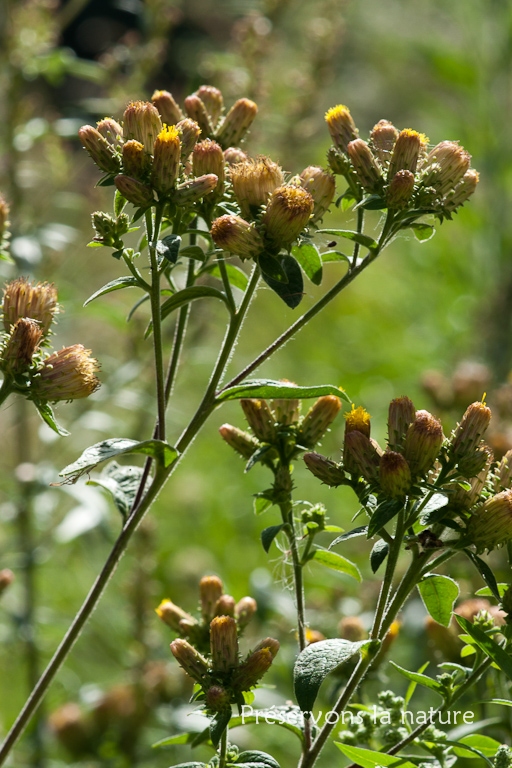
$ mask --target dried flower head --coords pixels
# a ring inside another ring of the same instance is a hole
[[[237,255],[242,259],[255,258],[264,250],[265,244],[260,234],[256,229],[254,224],[250,224],[239,216],[226,214],[216,219],[213,223],[210,231],[215,244],[220,248],[229,252]]]
[[[270,159],[265,157],[261,157],[256,160],[251,160],[230,166],[230,177],[235,197],[240,207],[242,215],[250,218],[254,210],[265,204],[273,191],[283,184],[284,180],[282,169]]]
[[[284,185],[275,189],[268,202],[266,210],[261,219],[261,226],[265,228],[265,236],[274,246],[279,247],[287,246],[296,239],[309,222],[314,208],[314,201],[311,195],[304,189],[290,185]]]
[[[97,390],[101,384],[95,374],[100,369],[97,360],[91,357],[91,351],[84,348],[80,343],[54,353],[43,361],[42,365],[32,380],[32,395],[35,399],[52,402],[63,400],[67,401],[87,397]]]
[[[44,335],[48,333],[52,322],[58,311],[57,296],[57,291],[54,285],[46,282],[40,283],[31,283],[27,278],[21,277],[5,285],[2,310],[4,327],[8,332],[20,318],[29,318],[35,320],[39,323]]]
[[[43,336],[43,332],[38,322],[28,318],[20,318],[12,328],[10,336],[0,354],[0,363],[2,368],[7,371],[14,373],[21,373],[27,370],[32,363],[34,355],[37,351]]]

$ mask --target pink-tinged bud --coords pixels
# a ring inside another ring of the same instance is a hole
[[[225,169],[225,162],[223,152],[219,144],[209,139],[197,143],[193,150],[192,159],[193,171],[195,176],[199,176],[207,174],[216,174],[218,181],[215,191],[215,198],[220,199],[224,191]]]
[[[428,186],[433,186],[441,196],[445,195],[460,182],[469,169],[471,157],[467,151],[456,142],[443,141],[430,151],[421,170],[426,177]]]
[[[415,177],[411,171],[405,170],[401,170],[395,174],[390,183],[386,192],[386,201],[389,208],[396,209],[406,208],[414,190]]]
[[[268,404],[265,400],[255,399],[241,399],[240,404],[248,423],[258,440],[267,443],[273,443],[276,437],[276,423]]]
[[[261,219],[261,226],[265,228],[265,236],[272,244],[278,247],[287,246],[295,240],[310,221],[314,206],[313,197],[304,189],[290,185],[283,185],[273,192],[267,204],[266,210]]]
[[[186,113],[188,117],[196,122],[200,128],[202,136],[206,138],[212,134],[212,125],[207,111],[203,102],[196,94],[192,94],[185,99],[184,104]]]
[[[0,194],[0,244],[9,224],[9,206],[4,196]]]
[[[289,426],[297,423],[300,417],[301,403],[300,399],[292,398],[287,399],[286,398],[272,400],[270,404],[276,423],[282,426]],[[288,384],[294,384],[284,379],[281,382]]]
[[[147,166],[148,156],[144,150],[143,144],[135,140],[129,140],[124,144],[122,149],[123,171],[125,175],[138,179],[143,178]]]
[[[270,195],[285,181],[282,170],[276,163],[265,157],[260,157],[257,161],[252,160],[233,165],[230,169],[230,177],[235,197],[240,207],[243,216],[250,217],[254,209],[266,204]]]
[[[196,94],[202,101],[210,118],[211,124],[215,129],[221,115],[223,108],[223,97],[220,90],[212,86],[203,85],[197,90]]]
[[[194,203],[213,192],[216,188],[218,180],[217,176],[213,174],[207,174],[185,182],[178,186],[172,195],[172,201],[179,205]]]
[[[156,90],[152,96],[152,102],[158,111],[160,115],[162,123],[169,125],[174,125],[184,118],[184,116],[180,108],[171,93],[165,90]]]
[[[97,129],[98,131],[114,149],[122,147],[123,142],[123,130],[121,125],[112,118],[107,117],[97,123]]]
[[[441,422],[426,410],[416,411],[416,419],[408,428],[404,443],[404,455],[407,460],[413,477],[424,476],[433,466],[443,442],[444,438]]]
[[[217,602],[222,595],[224,590],[222,580],[218,577],[213,575],[203,577],[200,581],[199,585],[201,612],[203,618],[205,622],[210,622],[215,615],[215,607]]]
[[[401,131],[396,141],[391,158],[388,173],[388,179],[391,181],[397,172],[403,170],[408,170],[415,175],[420,154],[428,142],[428,140],[424,135],[410,129],[406,129]]]
[[[264,249],[265,245],[263,240],[259,233],[256,229],[254,224],[250,224],[239,216],[227,214],[220,217],[213,222],[211,229],[211,234],[214,241],[217,246],[230,253],[237,255],[242,259],[256,258]]]
[[[345,474],[342,468],[335,462],[315,452],[307,452],[303,457],[305,463],[309,471],[318,479],[325,484],[331,487],[335,487],[344,483],[345,479]]]
[[[503,456],[497,470],[497,483],[501,489],[509,489],[512,483],[512,448]]]
[[[343,105],[338,105],[329,109],[325,116],[325,118],[334,146],[346,154],[348,145],[352,141],[358,139],[358,131],[347,107]]]
[[[2,569],[0,572],[0,595],[14,582],[15,578],[14,574],[11,570],[7,569]]]
[[[326,433],[341,409],[341,399],[335,396],[331,395],[319,398],[308,412],[301,423],[300,430],[298,437],[298,442],[302,445],[309,448],[315,446],[322,438]]]
[[[354,642],[358,642],[365,639],[367,637],[367,633],[361,620],[358,616],[348,616],[341,619],[338,625],[338,633],[341,638]]]
[[[176,125],[181,140],[182,150],[182,159],[188,158],[200,136],[201,130],[198,124],[193,120],[185,118]]]
[[[52,402],[61,401],[67,401],[89,397],[101,384],[95,374],[99,369],[98,361],[91,357],[91,351],[84,348],[80,343],[54,353],[43,361],[42,365],[32,380],[31,395],[34,399]]]
[[[235,147],[228,147],[224,152],[224,158],[226,163],[230,166],[235,165],[241,163],[249,162],[249,157],[246,152],[239,148]]]
[[[484,504],[473,512],[468,524],[468,536],[479,552],[490,550],[507,543],[512,537],[512,490],[506,490],[486,500]]]
[[[123,135],[126,140],[133,139],[143,144],[145,151],[152,155],[155,141],[162,128],[162,122],[157,108],[149,102],[136,101],[129,104],[124,113],[123,120]]]
[[[167,625],[176,632],[182,634],[182,627],[180,622],[184,620],[189,624],[197,624],[196,620],[188,613],[168,599],[164,599],[155,610],[160,619]]]
[[[477,402],[473,403],[468,407],[454,433],[451,442],[451,450],[455,457],[459,459],[473,452],[478,446],[489,425],[491,417],[491,410],[482,402]]]
[[[210,628],[210,641],[213,671],[216,672],[228,672],[234,669],[238,666],[238,649],[237,628],[235,619],[230,616],[218,616],[211,621]]]
[[[399,453],[392,451],[387,451],[380,457],[380,468],[379,473],[380,485],[382,493],[387,496],[394,499],[402,498],[406,496],[411,486],[411,470],[405,458]]]
[[[181,142],[179,137],[177,128],[173,126],[171,127],[165,126],[155,140],[151,173],[151,180],[152,184],[157,191],[162,194],[168,193],[174,186],[178,178],[179,174],[181,151]]]
[[[178,638],[170,644],[171,651],[180,665],[189,676],[197,682],[201,683],[204,676],[208,674],[209,670],[207,660],[186,640]]]
[[[245,596],[235,605],[235,615],[239,632],[243,631],[249,623],[257,610],[257,604],[255,599],[249,596]]]
[[[370,134],[369,144],[381,167],[386,167],[389,163],[392,155],[393,149],[399,134],[398,129],[388,121],[382,120],[375,125]]]
[[[360,139],[356,139],[348,144],[347,151],[360,183],[365,190],[372,193],[379,192],[382,186],[383,179],[381,170],[370,149],[367,143]]]
[[[456,185],[451,193],[449,193],[443,204],[445,209],[451,212],[464,204],[474,193],[479,180],[479,175],[477,171],[473,170],[468,170],[464,175],[461,181]]]
[[[227,148],[232,146],[236,146],[242,141],[257,115],[258,109],[257,105],[252,101],[246,98],[242,98],[235,103],[226,115],[217,132],[216,139],[223,148]]]
[[[20,318],[12,328],[10,336],[0,354],[0,366],[6,371],[14,373],[22,373],[28,370],[32,362],[34,354],[36,353],[43,336],[43,332],[38,322],[28,318]]]
[[[388,414],[388,444],[390,449],[394,451],[399,449],[403,449],[405,436],[410,425],[415,421],[416,415],[416,411],[413,403],[408,397],[402,396],[391,401]]]
[[[104,138],[99,131],[90,125],[87,125],[80,128],[78,133],[80,141],[98,167],[103,171],[109,173],[117,173],[120,168],[120,160],[115,151],[114,147]]]
[[[229,445],[246,460],[250,459],[259,446],[259,443],[252,436],[236,427],[228,424],[224,424],[218,429],[221,436],[225,441]]]
[[[222,712],[230,709],[231,695],[226,689],[221,686],[216,685],[209,688],[206,694],[206,707],[212,712]]]
[[[150,207],[154,202],[154,197],[152,188],[137,179],[123,174],[120,174],[115,177],[114,182],[116,187],[122,196],[136,207]]]
[[[321,219],[331,204],[335,194],[336,186],[334,176],[330,173],[317,166],[309,166],[300,173],[300,184],[306,191],[310,193],[314,201],[314,207],[312,221],[316,221]]]
[[[13,325],[21,318],[29,318],[35,320],[40,324],[43,334],[47,334],[54,318],[58,311],[57,296],[57,290],[54,285],[46,282],[40,283],[32,283],[22,277],[15,280],[5,285],[2,310],[4,327],[6,331],[10,331]]]
[[[217,601],[214,610],[214,616],[224,616],[235,617],[235,602],[234,598],[230,595],[222,595]]]
[[[351,474],[363,477],[367,482],[374,483],[378,480],[379,472],[379,464],[380,452],[374,442],[364,434],[356,430],[351,430],[345,434],[343,456],[343,466],[345,470]]]
[[[239,667],[233,678],[233,687],[241,691],[247,691],[257,683],[270,667],[279,649],[279,645],[278,641],[272,638],[267,638],[260,642]]]

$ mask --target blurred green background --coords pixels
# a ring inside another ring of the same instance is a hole
[[[5,733],[89,589],[121,526],[120,518],[100,488],[84,485],[56,487],[59,471],[91,444],[110,437],[149,438],[154,410],[150,341],[142,340],[147,317],[143,308],[126,324],[131,292],[117,292],[82,308],[87,297],[121,271],[106,249],[87,249],[92,211],[111,208],[111,191],[94,187],[99,176],[76,137],[79,126],[111,114],[119,119],[128,100],[149,98],[155,87],[170,90],[180,101],[204,82],[221,88],[228,104],[245,95],[257,101],[260,110],[248,143],[249,152],[267,154],[293,174],[310,164],[324,164],[329,142],[323,113],[339,102],[348,105],[363,138],[380,118],[428,134],[430,141],[461,140],[481,178],[475,198],[423,245],[409,235],[399,236],[377,262],[320,316],[260,369],[259,375],[306,384],[341,384],[354,402],[371,412],[373,436],[383,441],[389,399],[405,394],[443,418],[448,432],[467,404],[485,392],[496,407],[492,438],[498,455],[512,445],[509,433],[512,312],[511,125],[512,4],[506,0],[475,0],[471,3],[328,0],[153,0],[124,2],[4,0],[0,7],[0,191],[10,200],[14,265],[0,262],[2,281],[23,275],[56,282],[65,312],[59,316],[55,346],[83,343],[102,363],[102,388],[88,401],[60,405],[55,413],[72,436],[57,439],[22,402],[9,401],[0,414],[5,462],[0,482],[0,568],[10,568],[17,578],[0,603],[0,733]],[[161,768],[191,758],[187,747],[151,751],[150,744],[188,726],[186,703],[190,690],[167,649],[172,637],[153,610],[167,596],[191,611],[197,607],[199,577],[216,572],[236,599],[251,593],[259,602],[258,619],[246,643],[269,634],[281,637],[283,649],[268,681],[278,687],[260,692],[259,703],[280,703],[291,696],[294,610],[286,572],[274,547],[267,558],[258,540],[261,529],[276,522],[275,512],[255,517],[251,497],[270,482],[261,466],[244,475],[243,464],[217,436],[222,422],[244,426],[240,406],[230,403],[211,418],[139,532],[89,624],[53,686],[36,723],[18,747],[10,765],[59,768],[63,765]],[[176,438],[197,404],[223,335],[224,309],[196,302],[175,396],[169,410],[169,441]],[[306,573],[310,626],[331,638],[342,615],[368,615],[379,589],[377,576],[359,586],[345,577],[313,567]],[[343,273],[341,264],[329,264],[321,288],[309,285],[300,310],[289,310],[268,289],[260,288],[229,369],[233,376]],[[295,475],[298,498],[325,503],[332,523],[346,527],[357,508],[348,494],[321,486],[299,465]],[[414,602],[404,616],[397,644],[403,665],[418,668],[428,645],[421,604]],[[258,745],[281,754],[283,767],[294,764],[297,745],[272,727],[252,731]],[[337,459],[344,429],[341,417],[322,445],[323,452]],[[461,562],[449,571],[461,581],[463,598],[481,585]],[[328,226],[355,227],[354,215],[335,212],[323,222]],[[364,542],[349,551],[366,570],[367,549]],[[367,234],[378,232],[379,213],[368,217]],[[144,716],[137,709],[135,691],[144,690]],[[504,741],[511,735],[502,726],[493,734]],[[503,559],[491,561],[503,577]],[[390,676],[402,694],[407,686]],[[251,739],[239,730],[241,746]],[[165,330],[170,343],[174,323]]]

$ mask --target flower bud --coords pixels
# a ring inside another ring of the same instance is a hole
[[[367,143],[360,139],[356,139],[348,144],[347,151],[360,183],[366,191],[373,193],[379,192],[382,186],[382,172]]]
[[[250,224],[239,216],[226,214],[220,217],[214,221],[210,230],[213,239],[216,245],[224,250],[237,255],[242,259],[255,258],[264,250],[265,245],[263,240],[253,224]]]
[[[353,430],[345,434],[343,460],[343,466],[345,470],[351,474],[361,476],[368,482],[372,483],[378,481],[379,469],[379,452],[371,439],[357,430]]]
[[[416,411],[413,403],[408,397],[404,396],[392,400],[389,407],[388,418],[388,444],[390,449],[394,451],[399,449],[403,449],[405,436],[410,425],[415,421],[416,415]]]
[[[341,409],[341,399],[333,395],[330,395],[319,398],[305,416],[301,424],[297,442],[306,447],[314,447],[322,438],[326,433]]]
[[[239,148],[235,147],[228,147],[224,152],[224,158],[226,163],[231,166],[236,164],[241,163],[249,162],[249,157],[246,152]]]
[[[395,174],[390,183],[386,192],[386,201],[389,208],[398,209],[406,208],[414,190],[415,177],[411,171],[405,170],[401,170]]]
[[[197,90],[196,95],[200,98],[206,109],[210,118],[211,124],[215,129],[221,115],[223,108],[223,97],[220,90],[212,86],[203,85]]]
[[[231,696],[229,692],[222,686],[215,685],[208,689],[206,696],[206,705],[211,712],[222,712],[230,709]]]
[[[411,470],[406,460],[401,454],[394,451],[387,451],[380,457],[379,479],[382,493],[387,496],[394,499],[402,498],[406,496],[411,486]]]
[[[471,157],[467,151],[456,142],[443,141],[430,151],[421,170],[426,177],[426,183],[430,186],[434,187],[440,195],[445,195],[460,182],[469,169]]]
[[[478,508],[473,512],[469,521],[467,530],[470,540],[476,547],[478,552],[482,552],[486,549],[491,550],[508,542],[512,537],[512,490],[506,490],[486,500],[483,505]]]
[[[449,211],[453,211],[457,208],[464,204],[475,191],[479,180],[479,174],[474,170],[468,170],[464,175],[461,181],[455,186],[453,190],[444,201],[444,208]]]
[[[208,674],[209,670],[207,660],[186,640],[179,638],[170,643],[171,651],[180,665],[189,676],[197,682],[201,683],[204,676]]]
[[[10,337],[0,355],[1,367],[6,371],[14,373],[23,373],[30,367],[34,355],[38,349],[40,343],[43,336],[43,332],[38,322],[28,318],[20,318],[12,328]]]
[[[334,146],[346,154],[348,145],[352,141],[358,139],[358,131],[347,107],[343,105],[337,105],[327,111],[325,118]]]
[[[503,456],[497,470],[497,485],[502,489],[509,489],[512,483],[512,448]]]
[[[2,569],[0,572],[0,596],[14,581],[15,577],[13,572],[9,569]]]
[[[89,751],[91,740],[91,727],[80,707],[76,704],[71,702],[67,702],[49,714],[48,719],[48,727],[55,739],[67,750],[75,757],[79,759]]]
[[[296,239],[308,223],[313,212],[314,204],[312,196],[304,189],[284,184],[273,192],[267,204],[266,210],[261,219],[261,224],[265,229],[265,236],[272,244],[278,247],[287,246]]]
[[[114,182],[117,189],[124,198],[137,207],[150,207],[154,201],[154,197],[152,188],[136,179],[123,174],[120,174],[115,177]]]
[[[210,640],[212,660],[212,664],[214,672],[229,672],[238,666],[238,649],[237,628],[235,619],[230,616],[218,616],[211,621],[210,628]]]
[[[345,480],[345,474],[343,470],[338,464],[316,452],[307,452],[303,457],[305,463],[309,471],[322,482],[331,487],[335,487],[341,485]]]
[[[397,172],[403,170],[407,170],[415,174],[420,153],[429,141],[424,135],[410,129],[406,129],[401,131],[396,141],[391,158],[388,173],[388,179],[392,180]]]
[[[223,584],[220,578],[216,576],[206,576],[201,579],[199,584],[201,611],[203,618],[205,622],[210,622],[215,615],[215,607],[218,600],[223,594]]]
[[[482,402],[477,401],[471,404],[467,409],[455,430],[451,442],[451,452],[459,459],[473,452],[478,446],[489,425],[491,417],[491,410]]]
[[[272,638],[267,638],[260,642],[239,667],[233,678],[233,687],[242,691],[247,691],[257,683],[270,667],[279,649],[279,645],[278,641]]]
[[[381,167],[385,167],[390,161],[393,149],[399,134],[398,129],[388,121],[382,120],[375,125],[370,134],[370,139],[369,144]]]
[[[218,181],[215,191],[215,196],[218,200],[222,195],[224,190],[225,168],[224,154],[219,144],[209,139],[205,139],[195,145],[192,158],[193,170],[195,176],[200,176],[206,174],[216,174]]]
[[[181,142],[179,137],[177,128],[173,126],[168,128],[167,124],[158,135],[154,143],[153,162],[151,172],[151,180],[152,184],[159,193],[166,194],[174,187],[179,175],[179,171],[181,152]]]
[[[195,203],[215,190],[218,182],[217,176],[213,174],[207,174],[185,182],[178,186],[172,195],[172,201],[179,205]]]
[[[129,104],[124,113],[123,120],[123,132],[124,138],[128,140],[133,139],[141,143],[148,154],[152,154],[155,141],[162,128],[162,122],[157,108],[149,102],[136,101]]]
[[[135,140],[129,140],[124,144],[122,149],[123,169],[125,175],[139,179],[144,176],[147,165],[147,156],[141,143]]]
[[[91,214],[92,222],[96,234],[92,241],[101,243],[106,246],[118,248],[122,247],[122,237],[129,231],[129,217],[124,212],[115,218],[101,211],[97,211]]]
[[[247,460],[251,458],[251,457],[258,448],[260,444],[252,436],[236,427],[228,424],[224,424],[219,428],[219,432],[222,438],[238,453]]]
[[[471,478],[478,474],[482,470],[486,463],[491,452],[482,442],[475,450],[459,458],[457,465],[459,471],[465,478]]]
[[[9,224],[9,206],[4,196],[0,194],[0,245]]]
[[[246,98],[242,98],[233,105],[222,122],[217,132],[216,139],[223,148],[227,148],[233,146],[237,146],[245,136],[255,118],[258,111],[257,105],[252,101]]]
[[[256,600],[250,596],[242,597],[235,607],[235,615],[239,632],[241,632],[248,624],[256,612],[257,608]]]
[[[214,616],[224,616],[235,617],[235,602],[234,598],[230,595],[222,595],[217,601],[215,605],[214,612]]]
[[[5,285],[2,310],[4,327],[8,332],[20,318],[31,318],[39,323],[43,333],[46,335],[58,310],[57,297],[57,291],[54,285],[46,282],[40,283],[31,283],[23,276]]]
[[[512,749],[504,744],[503,744],[498,747],[494,756],[493,768],[511,768],[512,764]]]
[[[248,423],[258,440],[267,443],[273,443],[276,437],[276,426],[274,417],[268,405],[267,401],[259,399],[241,399],[240,404]]]
[[[442,426],[440,422],[426,410],[416,411],[416,418],[407,431],[404,443],[404,455],[408,463],[413,477],[424,476],[433,466],[443,442],[444,438]]]
[[[361,620],[358,616],[348,616],[341,619],[338,625],[338,633],[341,638],[354,642],[358,642],[365,639],[367,637],[367,633]]]
[[[292,398],[275,399],[271,401],[271,409],[274,415],[275,421],[281,426],[289,426],[297,423],[300,417],[301,403],[300,399]],[[292,384],[293,383],[286,380],[280,380],[284,383]]]
[[[186,113],[188,117],[196,122],[200,128],[202,137],[206,138],[212,134],[212,125],[207,111],[203,102],[196,94],[192,94],[185,99],[184,104]]]
[[[486,448],[486,459],[484,467],[477,473],[472,476],[468,475],[471,489],[467,490],[457,482],[447,484],[445,488],[450,491],[448,499],[451,508],[468,510],[477,503],[485,486],[489,470],[494,458],[492,452]]]
[[[336,175],[342,175],[346,177],[355,177],[356,175],[352,165],[347,155],[343,154],[341,150],[334,147],[330,147],[327,154],[328,163],[332,171]]]
[[[184,620],[190,623],[198,624],[197,623],[194,618],[188,613],[168,599],[164,599],[155,610],[160,619],[167,625],[176,632],[181,634],[182,627],[180,626],[180,622]]]
[[[176,125],[181,141],[182,160],[188,158],[200,136],[201,130],[199,126],[195,121],[188,118],[185,118]]]
[[[357,430],[369,438],[370,436],[370,415],[362,406],[355,408],[353,404],[351,413],[345,414],[345,436],[348,432]]]
[[[161,120],[163,124],[171,125],[175,125],[184,118],[183,113],[170,92],[163,90],[155,90],[152,96],[152,102],[160,114]]]
[[[64,400],[68,401],[87,397],[97,390],[100,385],[99,379],[94,375],[99,368],[98,361],[91,357],[91,351],[84,348],[80,343],[54,353],[43,361],[42,365],[32,380],[31,395],[34,399],[53,402]]]
[[[239,205],[243,216],[251,217],[254,209],[266,204],[269,197],[284,181],[282,169],[267,157],[261,157],[256,161],[252,160],[234,165],[230,168],[230,177],[235,197]]]
[[[120,168],[120,160],[115,151],[114,147],[104,138],[99,131],[90,125],[86,125],[81,127],[78,133],[80,141],[98,167],[103,171],[109,173],[117,173]]]
[[[121,125],[112,118],[107,117],[97,123],[97,130],[114,149],[122,147],[123,142],[123,130]]]
[[[302,187],[311,194],[314,202],[314,207],[312,221],[316,221],[320,219],[328,209],[332,202],[335,194],[336,186],[334,176],[330,173],[317,166],[309,166],[300,173],[300,182]]]

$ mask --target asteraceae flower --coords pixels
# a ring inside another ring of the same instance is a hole
[[[170,92],[163,90],[155,90],[152,96],[152,103],[157,109],[161,117],[162,123],[169,125],[174,125],[184,118],[183,113]]]
[[[57,291],[54,285],[46,282],[32,283],[22,276],[7,284],[4,289],[3,304],[3,322],[5,330],[10,331],[13,325],[21,318],[29,318],[35,320],[39,323],[44,335],[46,335],[58,310],[57,297]]]
[[[220,90],[212,86],[203,85],[199,87],[196,93],[204,105],[211,121],[212,127],[215,128],[222,113],[223,107],[223,97]]]
[[[181,143],[177,128],[173,126],[170,127],[165,125],[155,140],[151,173],[151,181],[156,190],[160,193],[166,193],[173,188],[179,175],[179,171],[181,152]]]
[[[238,664],[238,650],[237,627],[235,619],[230,616],[218,616],[211,621],[210,628],[210,640],[213,670],[220,672],[227,672],[235,668]]]
[[[388,174],[388,180],[392,179],[398,171],[407,170],[415,175],[421,152],[424,151],[428,143],[427,137],[413,130],[405,129],[400,132],[394,146],[390,162]]]
[[[512,490],[506,490],[486,500],[483,505],[475,510],[472,514],[468,524],[468,534],[472,543],[476,546],[478,551],[491,550],[508,542],[512,537]]]
[[[186,112],[189,118],[195,121],[199,126],[201,130],[201,134],[206,137],[212,134],[212,127],[208,113],[202,100],[195,93],[185,98],[184,104]]]
[[[253,224],[250,224],[239,216],[226,214],[216,219],[213,223],[210,231],[215,244],[220,248],[229,252],[237,255],[242,259],[254,258],[260,254],[264,249],[265,245],[261,236]]]
[[[404,444],[404,455],[409,465],[413,476],[423,476],[433,465],[443,442],[444,437],[441,423],[431,414],[425,410],[416,411],[415,420],[408,428]]]
[[[284,181],[282,169],[267,157],[261,157],[256,160],[251,160],[230,166],[230,177],[235,197],[239,205],[243,216],[251,217],[252,209],[266,204],[269,197]]]
[[[381,490],[387,496],[391,498],[403,498],[408,492],[411,485],[411,470],[406,460],[400,453],[392,451],[387,451],[380,457],[380,466],[379,477]]]
[[[243,691],[247,691],[257,683],[260,678],[264,675],[271,665],[279,649],[279,642],[271,637],[262,640],[239,667],[233,678],[233,687]]]
[[[81,127],[78,133],[80,140],[82,144],[98,167],[103,171],[109,173],[117,173],[120,167],[120,159],[116,153],[113,145],[95,128],[89,124]]]
[[[189,623],[195,621],[192,616],[170,600],[165,598],[155,610],[160,619],[167,625],[176,632],[181,632],[180,622],[185,620]]]
[[[28,318],[20,318],[12,328],[10,337],[0,355],[1,367],[8,371],[15,373],[21,373],[27,370],[31,364],[34,355],[37,350],[43,336],[43,332],[38,322]]]
[[[348,144],[347,151],[360,183],[365,190],[369,192],[376,193],[381,189],[383,181],[381,170],[370,148],[367,143],[360,139],[356,139]]]
[[[235,103],[231,108],[220,125],[216,135],[216,139],[223,148],[238,145],[245,136],[256,116],[258,111],[257,105],[252,101],[243,97]]]
[[[213,575],[203,577],[200,581],[199,585],[201,612],[204,620],[209,622],[215,617],[215,607],[224,590],[222,580],[218,577]]]
[[[146,152],[152,154],[154,145],[156,138],[162,129],[162,122],[157,108],[149,102],[136,101],[130,103],[124,112],[123,121],[123,135],[126,140],[134,139],[140,142],[144,147]]]
[[[468,407],[454,433],[452,439],[451,446],[451,450],[455,456],[459,459],[471,453],[476,449],[489,425],[491,417],[491,410],[485,403],[477,401],[473,403]]]
[[[42,365],[32,380],[32,393],[34,398],[52,402],[64,400],[68,401],[88,397],[101,385],[95,374],[99,369],[98,361],[91,357],[91,351],[84,348],[80,343],[54,353],[43,361]]]
[[[333,141],[334,145],[346,154],[348,145],[352,141],[358,138],[358,131],[352,118],[349,109],[343,105],[338,105],[329,109],[325,116],[329,132]]]
[[[312,221],[320,220],[333,201],[336,186],[334,176],[320,167],[316,166],[309,166],[300,173],[300,182],[302,187],[312,195],[314,202],[314,207]]]
[[[170,646],[172,653],[186,673],[196,681],[200,683],[205,675],[209,673],[208,663],[206,659],[186,640],[179,638],[171,642]]]
[[[280,247],[288,245],[295,240],[310,220],[314,207],[313,197],[304,189],[290,185],[284,185],[275,189],[268,202],[266,210],[261,219],[261,226],[265,228],[265,236],[273,245]]]
[[[300,443],[306,447],[313,447],[321,440],[336,417],[341,409],[341,399],[335,396],[331,395],[319,398],[305,416],[301,424],[298,439]]]

